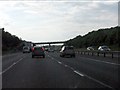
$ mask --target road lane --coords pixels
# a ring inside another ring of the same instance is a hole
[[[20,58],[20,59],[12,64],[8,67],[5,69],[1,71],[3,72],[0,72],[0,75],[6,72],[18,63],[22,60],[24,59],[22,58]]]
[[[116,66],[119,65],[120,65],[120,64],[116,63],[109,62],[100,60],[93,59],[85,57],[79,57],[87,60],[91,60],[96,62],[109,64],[116,65]]]
[[[71,58],[67,57],[65,58],[59,57],[59,53],[56,53],[52,54],[54,53],[49,53],[50,56],[53,57],[59,61],[79,71],[82,73],[86,74],[86,76],[88,76],[92,77],[92,78],[97,80],[109,86],[117,88],[118,86],[119,88],[119,76],[118,78],[120,70],[119,67],[119,65],[115,65],[107,63],[107,64],[102,62],[101,64],[101,62],[97,62],[92,60],[88,58],[81,58],[81,55],[76,55],[76,58]]]
[[[55,58],[51,59],[47,54],[46,57],[47,58],[31,58],[31,54],[28,54],[25,58],[15,65],[10,69],[6,72],[2,74],[3,89],[4,88],[105,88],[105,86],[101,85],[100,84],[93,81],[83,76],[81,76],[77,74],[79,72],[74,72],[74,71],[61,65],[59,61],[59,63],[53,60]]]
[[[2,71],[6,70],[8,68],[18,61],[22,58],[26,57],[28,54],[24,54],[20,52],[21,53],[16,53],[9,55],[11,54],[3,56],[2,57]]]
[[[105,62],[115,63],[116,64],[120,64],[119,58],[115,58],[107,57],[100,57],[96,55],[96,56],[89,55],[85,54],[87,55],[82,55],[77,53],[76,55],[79,55],[77,56],[88,58],[97,60]]]

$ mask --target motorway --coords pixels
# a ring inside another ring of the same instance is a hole
[[[27,53],[23,54],[22,52],[19,53],[2,56],[2,72],[0,72],[0,75],[2,75],[2,88],[107,88],[114,89],[119,88],[119,84],[120,84],[118,75],[119,77],[120,68],[119,70],[120,64],[118,58],[113,58],[101,57],[84,55],[76,54],[76,57],[74,58],[67,57],[63,58],[59,56],[59,52],[46,52],[46,57],[44,58],[40,57],[32,58],[31,53]]]

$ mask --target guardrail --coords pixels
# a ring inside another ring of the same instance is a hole
[[[93,56],[98,56],[102,55],[103,57],[107,57],[108,56],[112,58],[116,57],[120,57],[120,51],[99,51],[95,50],[97,51],[93,50],[95,51],[82,50],[76,50],[75,52],[82,55],[87,55],[85,54]]]

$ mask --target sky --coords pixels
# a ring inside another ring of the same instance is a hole
[[[4,27],[6,32],[7,31],[12,34],[17,36],[22,39],[27,41],[38,42],[58,41],[65,41],[73,38],[79,35],[84,35],[88,33],[89,32],[97,30],[101,28],[107,28],[114,27],[118,25],[118,0],[99,0],[101,1],[95,0],[89,0],[84,1],[78,0],[43,0],[45,1],[39,0],[12,0],[7,0],[5,1],[1,0],[0,3],[0,28]]]

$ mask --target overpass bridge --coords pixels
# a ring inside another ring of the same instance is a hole
[[[65,41],[57,41],[53,42],[42,42],[32,43],[33,45],[34,46],[42,44],[50,44],[46,47],[50,49],[48,50],[54,50],[56,47],[56,49],[60,49],[61,47],[56,46],[58,47],[52,46],[50,45],[53,44],[65,44],[67,42]]]
[[[40,44],[50,44],[48,45],[53,44],[57,44],[66,43],[66,41],[57,41],[55,42],[41,42],[33,43],[33,46]]]

